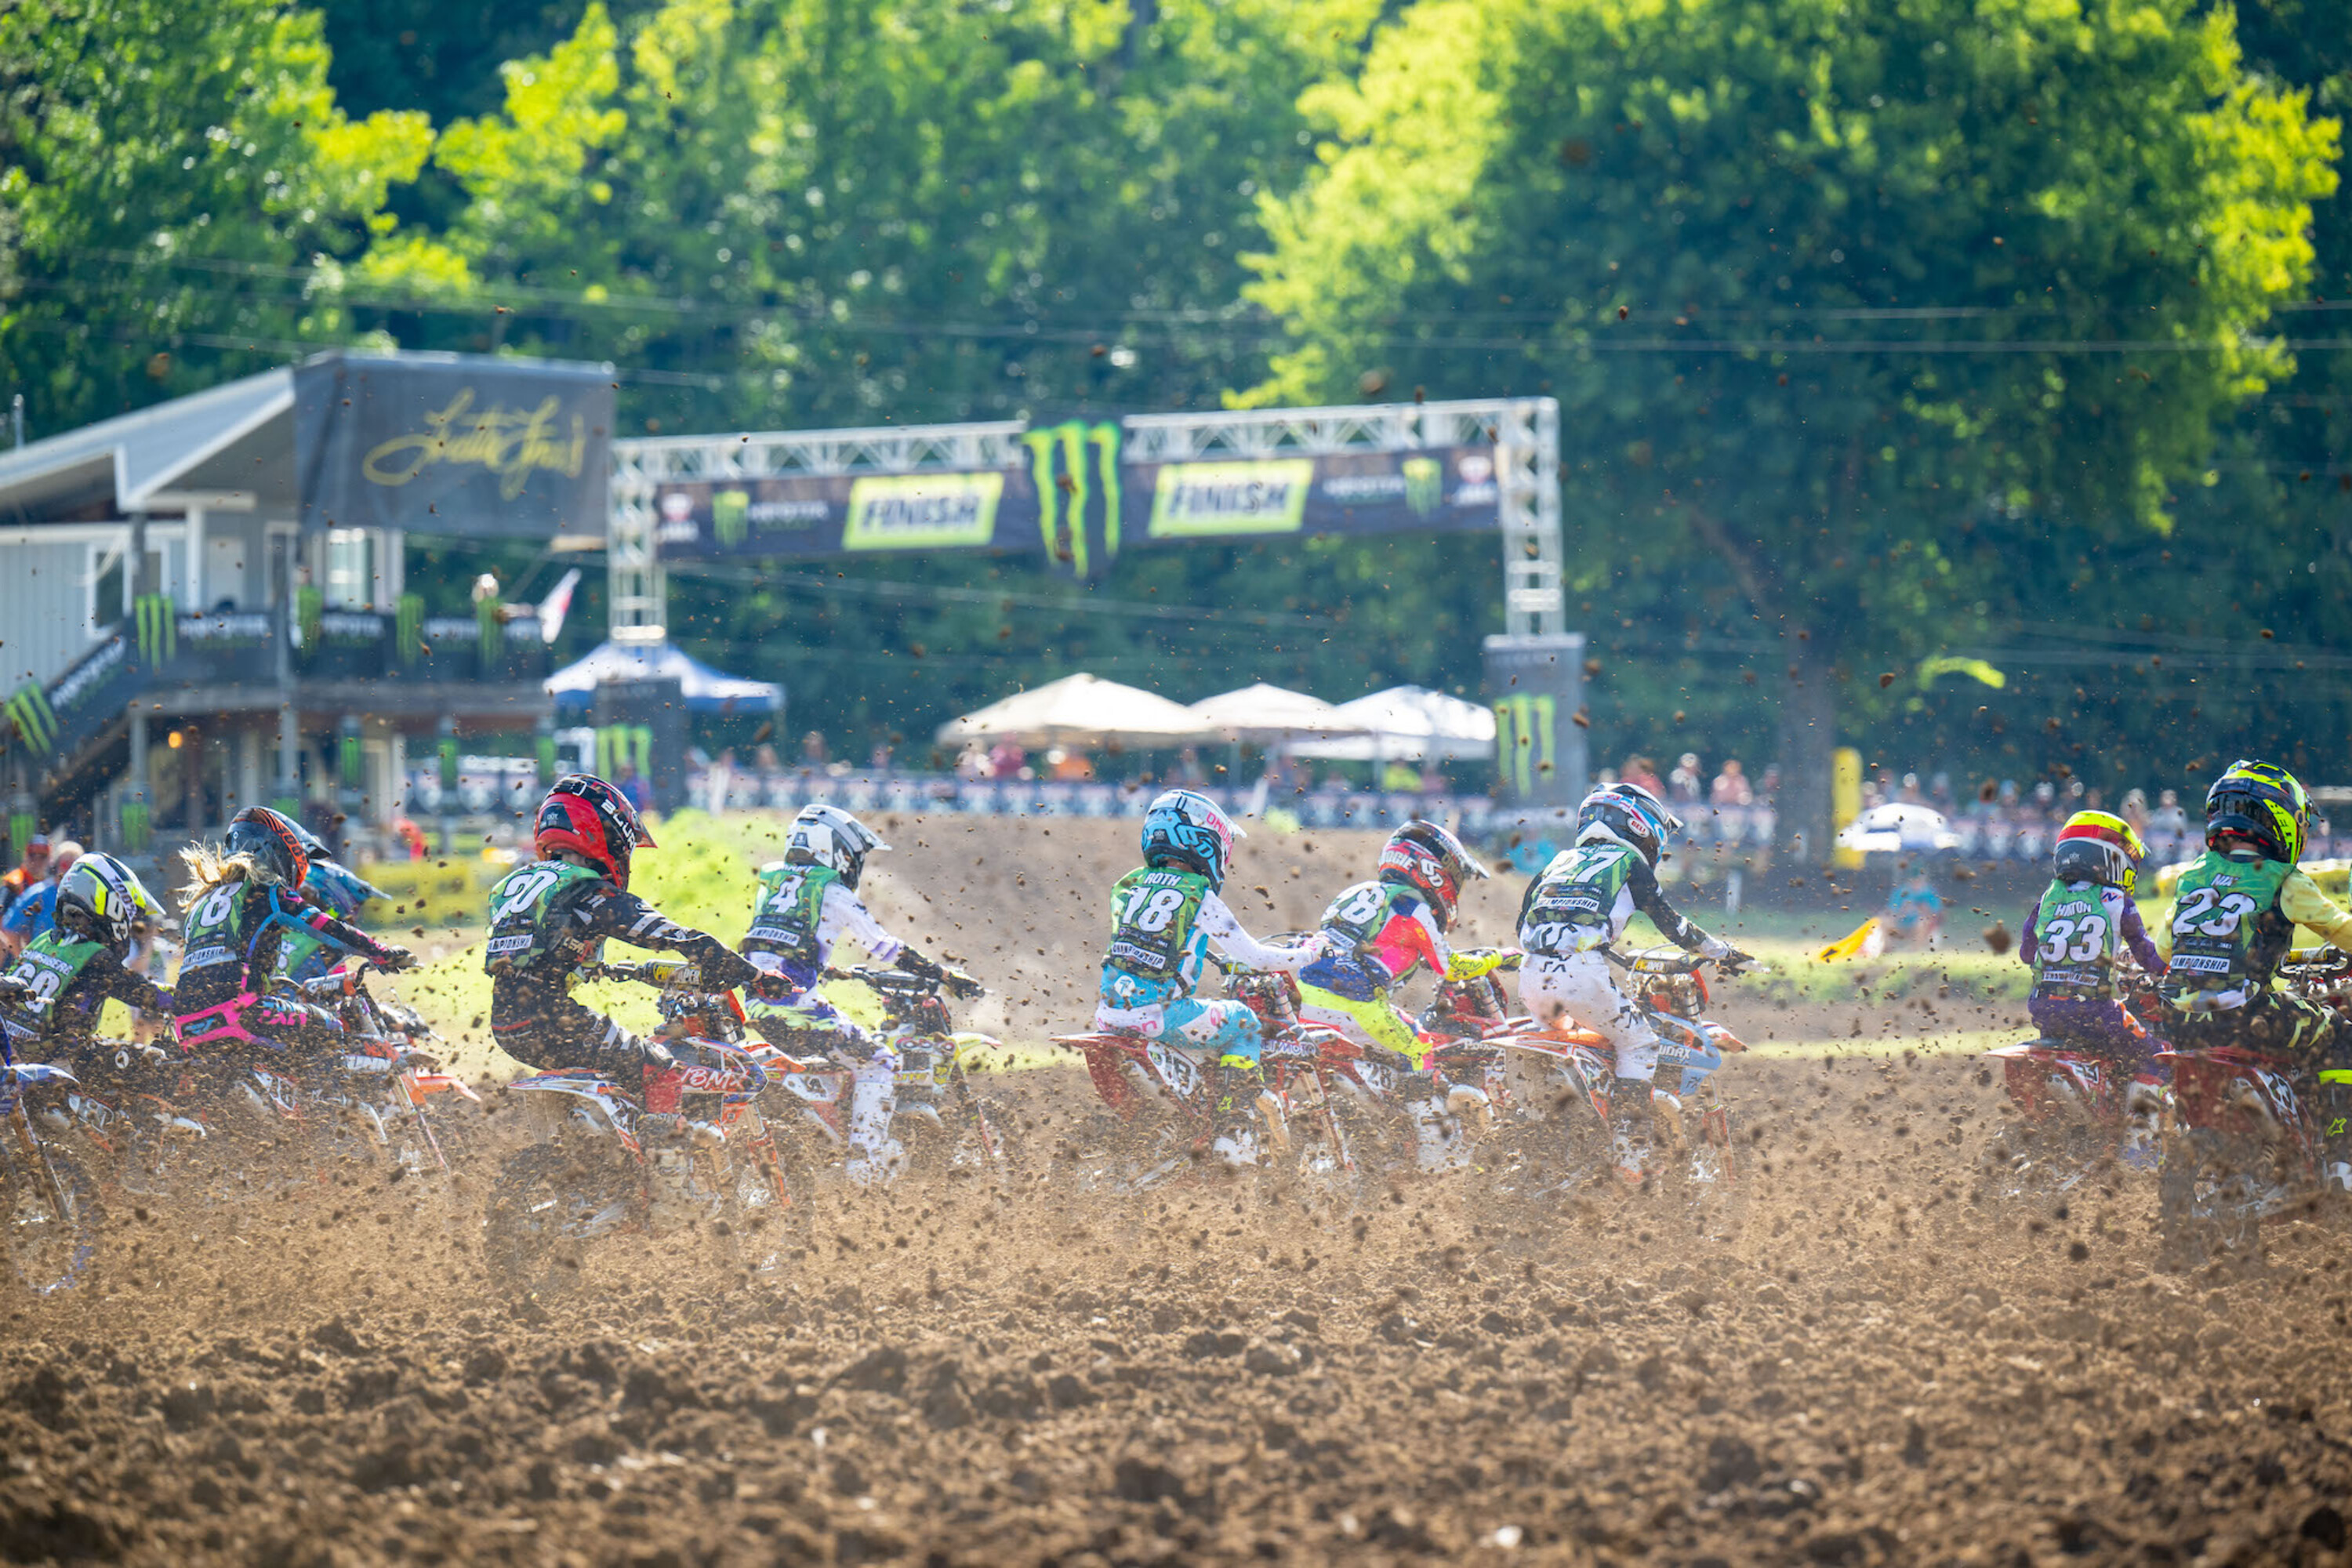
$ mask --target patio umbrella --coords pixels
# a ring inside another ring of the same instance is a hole
[[[1402,685],[1338,705],[1337,713],[1367,731],[1357,735],[1303,742],[1290,748],[1296,755],[1333,760],[1420,760],[1492,757],[1496,748],[1496,721],[1492,710],[1483,705],[1417,687]]]
[[[1363,723],[1342,715],[1337,707],[1312,696],[1261,682],[1208,698],[1190,705],[1193,716],[1229,741],[1256,743],[1276,742],[1295,737],[1359,735],[1366,732]]]
[[[1212,740],[1216,732],[1186,707],[1145,690],[1079,673],[1019,693],[949,722],[937,732],[940,742],[1011,740],[1025,746],[1117,743],[1144,747],[1169,747]]]
[[[1959,841],[1942,814],[1924,805],[1897,802],[1880,805],[1866,810],[1837,835],[1837,847],[1860,852],[1917,852],[1952,849]]]

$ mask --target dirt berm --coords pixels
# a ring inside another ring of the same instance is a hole
[[[1742,1180],[1726,1198],[1600,1192],[1534,1211],[1478,1206],[1464,1181],[1404,1181],[1349,1215],[1302,1212],[1217,1179],[1131,1202],[1071,1193],[1042,1172],[1005,1195],[951,1184],[818,1197],[782,1268],[751,1274],[724,1237],[621,1237],[551,1295],[515,1300],[480,1260],[481,1182],[520,1120],[493,1094],[458,1183],[341,1171],[289,1197],[116,1211],[92,1284],[60,1298],[9,1300],[0,1368],[0,1557],[9,1561],[1020,1563],[1253,1562],[2341,1562],[2352,1505],[2352,1385],[2341,1222],[2326,1214],[2277,1225],[2266,1268],[2231,1276],[2156,1273],[2149,1179],[2110,1172],[2039,1205],[1992,1195],[1975,1162],[2000,1121],[1997,1088],[1968,1058],[1735,1062]],[[890,895],[991,978],[1056,1026],[1079,1022],[1103,876],[991,864],[907,893],[936,824],[903,832]],[[1083,1076],[1050,1068],[1007,1079],[1039,1152],[1083,1121]],[[1307,916],[1337,881],[1291,894],[1291,842],[1260,847],[1269,928]]]

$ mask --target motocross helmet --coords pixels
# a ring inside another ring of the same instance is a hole
[[[1656,866],[1667,839],[1684,826],[1681,821],[1648,790],[1638,784],[1622,782],[1597,788],[1586,797],[1578,813],[1576,843],[1613,842],[1636,851],[1653,868]]]
[[[1428,900],[1442,929],[1450,926],[1464,880],[1486,878],[1487,869],[1443,825],[1414,819],[1397,830],[1385,844],[1380,858],[1378,875],[1380,881],[1412,887]]]
[[[2308,795],[2294,775],[2282,767],[2259,761],[2241,760],[2223,772],[2208,792],[2206,841],[2209,847],[2226,852],[2232,842],[2252,847],[2266,858],[2292,866],[2301,859],[2310,816]]]
[[[230,823],[225,847],[230,856],[245,856],[253,868],[252,879],[262,884],[299,889],[309,873],[308,833],[286,816],[268,807],[250,806],[239,811]]]
[[[627,797],[614,785],[593,775],[573,773],[557,780],[540,807],[534,827],[534,848],[542,858],[553,858],[563,851],[578,855],[625,889],[634,847],[657,846]]]
[[[2054,843],[2053,874],[2061,882],[2086,882],[2117,889],[2129,895],[2134,889],[2137,862],[2147,854],[2146,845],[2126,820],[2105,812],[2086,810],[2074,814],[2062,827]]]
[[[1162,793],[1148,807],[1141,834],[1141,847],[1147,865],[1155,868],[1176,866],[1206,877],[1213,889],[1221,889],[1229,869],[1234,841],[1245,836],[1213,801],[1199,792],[1178,789]]]
[[[784,859],[790,865],[816,865],[835,871],[844,886],[854,891],[857,889],[866,858],[871,852],[891,848],[853,815],[827,803],[814,803],[802,808],[791,825]]]
[[[59,928],[100,942],[120,957],[127,949],[137,920],[153,915],[159,907],[135,873],[112,856],[93,852],[81,857],[60,882],[56,899],[55,918]]]
[[[385,899],[388,895],[332,858],[314,858],[302,889],[306,895],[322,904],[340,918],[348,918],[372,900]]]

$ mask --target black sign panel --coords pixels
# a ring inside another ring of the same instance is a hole
[[[1474,531],[1498,525],[1499,497],[1491,447],[1438,447],[1408,451],[1231,457],[1150,463],[1125,461],[1123,428],[1116,422],[1076,419],[1030,430],[1021,437],[1022,458],[1008,468],[892,475],[798,475],[748,480],[671,482],[657,491],[659,548],[671,558],[809,558],[880,552],[966,550],[1039,553],[1075,576],[1098,577],[1124,550],[1202,541],[1311,534]]]
[[[1496,803],[1516,808],[1573,808],[1587,791],[1589,775],[1582,689],[1585,639],[1580,633],[1523,639],[1492,636],[1485,641],[1486,688],[1496,720]]]
[[[296,459],[301,521],[307,527],[383,527],[431,533],[546,539],[559,532],[601,533],[605,527],[613,401],[612,371],[604,366],[474,356],[331,354],[296,369]]]

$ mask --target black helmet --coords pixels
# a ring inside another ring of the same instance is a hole
[[[298,889],[307,876],[310,858],[305,844],[308,833],[283,815],[268,807],[251,806],[240,811],[232,820],[225,844],[229,856],[246,856],[253,866],[256,881]]]

